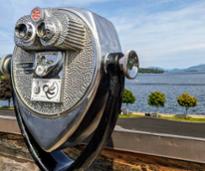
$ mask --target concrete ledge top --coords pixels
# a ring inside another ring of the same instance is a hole
[[[112,136],[107,145],[108,148],[125,151],[145,154],[182,160],[203,163],[205,163],[205,139],[196,137],[185,136],[163,133],[159,133],[143,131],[126,129],[117,124],[113,133]],[[11,133],[16,134],[20,134],[20,130],[16,121],[15,116],[0,116],[0,132]]]

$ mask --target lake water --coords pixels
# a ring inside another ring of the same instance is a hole
[[[162,74],[142,74],[138,75],[137,79],[133,81],[126,80],[126,88],[132,90],[134,94],[137,98],[137,100],[135,104],[129,105],[129,109],[132,111],[147,112],[152,112],[156,111],[156,109],[152,107],[150,107],[147,103],[147,98],[151,91],[160,91],[166,94],[167,100],[167,102],[164,108],[160,108],[159,112],[166,113],[170,113],[183,114],[184,112],[184,108],[180,107],[177,103],[176,98],[185,91],[190,93],[192,95],[197,97],[198,101],[198,106],[190,109],[187,113],[196,114],[205,114],[205,74],[173,74],[166,73]]]
[[[0,101],[0,106],[8,106],[8,102],[6,101]],[[12,103],[11,104],[12,106]]]
[[[167,99],[167,103],[166,103],[164,108],[160,108],[159,112],[166,113],[173,113],[180,114],[184,113],[184,108],[180,107],[177,103],[175,98],[185,91],[190,93],[192,95],[196,96],[198,100],[198,106],[190,109],[188,113],[195,114],[205,114],[205,74],[170,74],[166,73],[164,74],[139,74],[136,80],[132,81],[128,80],[126,80],[126,85],[125,87],[133,91],[134,95],[138,98],[137,99],[136,103],[128,106],[128,107],[131,111],[148,112],[152,112],[156,111],[156,109],[152,107],[150,107],[147,103],[147,98],[151,91],[161,91],[166,94]],[[8,103],[4,101],[0,101],[0,106],[5,105]]]
[[[156,109],[152,107],[150,107],[147,103],[147,98],[151,91],[160,91],[166,94],[167,99],[167,103],[166,103],[164,108],[160,108],[159,112],[166,113],[173,113],[180,114],[184,113],[184,108],[180,107],[177,103],[176,99],[180,94],[184,92],[188,92],[192,95],[197,97],[198,101],[198,106],[197,106],[193,108],[189,109],[188,113],[195,114],[205,114],[205,74],[172,74],[167,73],[163,74],[142,74],[138,75],[137,79],[133,81],[126,80],[126,87],[131,90],[132,90],[134,94],[137,98],[137,100],[135,104],[129,105],[129,109],[132,111],[147,112],[152,112],[156,111]]]

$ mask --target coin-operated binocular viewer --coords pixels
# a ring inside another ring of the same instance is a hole
[[[123,55],[116,31],[111,22],[89,11],[72,8],[46,9],[36,8],[32,10],[31,15],[24,16],[18,20],[15,28],[15,42],[16,46],[12,56],[8,56],[2,59],[1,64],[1,72],[6,75],[10,75],[12,81],[13,93],[13,99],[18,122],[28,147],[34,159],[42,170],[67,170],[84,169],[88,168],[97,155],[112,132],[116,122],[121,106],[122,93],[124,86],[124,80],[125,76],[131,79],[135,78],[139,67],[138,58],[135,51],[130,51]],[[67,147],[72,147],[77,144],[84,142],[86,139],[87,144],[77,159],[72,159],[65,155],[62,150]]]

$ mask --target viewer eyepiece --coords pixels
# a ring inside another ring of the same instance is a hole
[[[15,28],[15,33],[17,38],[18,37],[20,39],[29,40],[32,36],[34,32],[33,28],[31,24],[27,24],[21,23],[22,24],[18,24]]]
[[[43,21],[42,24],[41,22],[37,28],[37,34],[40,38],[41,37],[45,36],[46,33],[45,24]]]
[[[48,24],[44,22],[41,22],[37,27],[37,33],[38,37],[39,37],[46,41],[51,39],[53,37],[54,33],[54,25],[51,24],[53,23]]]

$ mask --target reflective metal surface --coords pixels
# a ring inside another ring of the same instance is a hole
[[[32,82],[31,100],[32,101],[50,102],[60,103],[62,98],[61,96],[62,92],[61,90],[62,80],[58,79],[33,79]]]
[[[7,55],[1,58],[0,59],[0,73],[6,77],[9,77],[10,75],[10,67],[11,59],[12,55]]]
[[[122,52],[116,31],[113,25],[107,20],[89,11],[74,8],[56,9],[44,9],[36,8],[32,10],[31,15],[24,16],[17,21],[15,32],[15,41],[16,45],[11,62],[11,75],[14,92],[14,103],[18,121],[22,132],[25,137],[30,150],[40,167],[45,170],[51,167],[57,168],[68,167],[72,170],[77,168],[86,167],[92,162],[113,130],[118,115],[120,111],[122,93],[124,86],[124,76],[127,75],[134,78],[133,70],[138,64],[138,59],[136,53],[132,51],[124,58]],[[88,138],[92,137],[88,145],[76,161],[71,160],[65,157],[59,149],[75,145]],[[59,163],[60,158],[64,159],[66,163]],[[126,59],[122,62],[123,69],[120,62],[122,58]],[[105,55],[108,55],[107,61],[105,63]],[[44,161],[43,156],[50,159]],[[49,166],[53,162],[56,166]]]
[[[128,51],[124,56],[124,57],[120,59],[119,63],[121,66],[121,68],[125,75],[128,79],[135,79],[137,76],[139,68],[139,61],[138,56],[135,51]]]
[[[35,74],[40,77],[51,77],[62,78],[63,74],[63,68],[64,56],[62,52],[54,51],[49,52],[49,51],[47,52],[40,52],[35,54],[35,60],[34,64]]]
[[[62,144],[76,131],[86,114],[95,96],[99,84],[102,76],[101,62],[102,64],[103,54],[111,52],[121,51],[117,35],[113,26],[109,21],[88,11],[80,11],[73,9],[42,9],[43,16],[39,22],[33,22],[29,16],[22,17],[16,24],[23,23],[25,24],[32,23],[37,31],[34,39],[26,44],[23,38],[15,37],[15,41],[17,46],[14,51],[12,65],[12,76],[15,93],[18,97],[21,113],[26,125],[42,148],[49,151],[56,149]],[[52,24],[56,25],[55,36],[43,40],[41,34],[46,33]],[[58,52],[62,49],[63,59],[58,55],[50,55],[49,51],[56,51],[56,47]],[[61,79],[53,85],[53,79]],[[58,68],[60,61],[63,61],[63,66]],[[49,99],[53,94],[56,96],[53,100]],[[110,42],[105,44],[105,39],[110,39]],[[61,74],[55,73],[58,69]],[[51,58],[56,58],[49,63]],[[56,24],[60,22],[58,29]],[[51,128],[48,131],[45,127]],[[38,52],[42,50],[47,52]],[[45,80],[40,82],[40,79]]]

